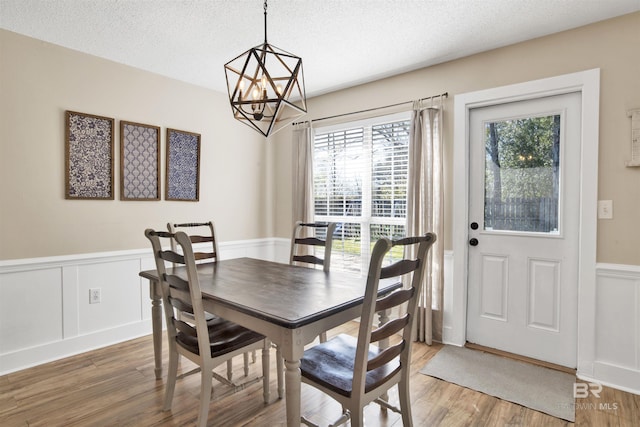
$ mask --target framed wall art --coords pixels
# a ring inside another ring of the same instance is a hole
[[[165,200],[184,201],[199,201],[199,178],[200,148],[201,136],[200,134],[172,129],[167,129],[166,140],[166,173]]]
[[[95,115],[66,111],[65,116],[65,199],[97,199],[114,200],[114,119]]]
[[[155,201],[160,200],[160,127],[127,121],[120,121],[120,199],[126,201]]]

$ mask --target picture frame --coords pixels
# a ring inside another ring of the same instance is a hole
[[[160,127],[141,123],[120,120],[120,200],[127,201],[160,201]]]
[[[165,200],[172,201],[199,201],[200,146],[201,142],[201,134],[174,129],[167,128],[166,135],[166,154],[165,159],[166,165],[165,184]]]
[[[114,119],[107,117],[66,110],[65,115],[65,199],[75,199],[114,200]]]

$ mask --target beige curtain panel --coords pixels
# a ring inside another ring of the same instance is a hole
[[[425,271],[425,282],[419,302],[419,309],[417,317],[418,326],[416,339],[431,345],[433,341],[442,341],[443,309],[443,274],[444,254],[443,237],[444,233],[443,220],[444,207],[443,198],[443,177],[442,104],[440,99],[439,105],[432,105],[425,109],[420,101],[414,102],[409,150],[408,200],[407,215],[407,235],[422,235],[427,232],[434,232],[437,236],[437,240],[429,253],[427,267]]]
[[[314,131],[310,123],[306,122],[294,125],[292,141],[293,145],[293,196],[292,200],[293,208],[293,224],[297,221],[310,222],[314,221],[313,169],[313,153]]]

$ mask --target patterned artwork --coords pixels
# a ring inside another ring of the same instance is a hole
[[[120,121],[120,163],[121,179],[120,185],[121,189],[120,196],[121,200],[151,201],[160,199],[160,180],[159,176],[160,164],[160,127],[153,126],[137,123]]]
[[[114,119],[69,111],[66,111],[65,142],[66,155],[65,162],[66,189],[65,199],[114,199],[113,180],[114,154],[114,138],[113,133]]]
[[[166,200],[199,201],[199,168],[200,146],[200,134],[198,134],[171,129],[167,129],[166,160]]]

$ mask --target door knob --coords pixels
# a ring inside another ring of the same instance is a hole
[[[477,246],[479,242],[478,239],[474,238],[472,238],[469,240],[469,244],[472,246]]]
[[[477,222],[473,222],[470,224],[470,228],[474,230],[477,230],[478,228],[478,224]]]

